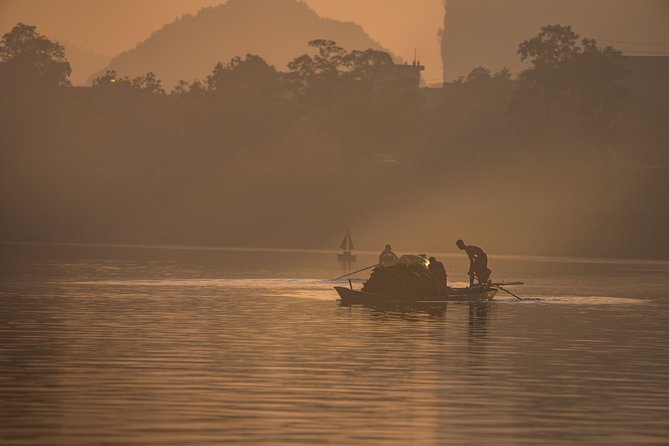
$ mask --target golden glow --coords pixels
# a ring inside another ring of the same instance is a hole
[[[112,56],[131,48],[137,43],[149,37],[153,31],[187,13],[195,13],[204,7],[220,4],[222,0],[119,0],[112,2],[84,0],[0,0],[0,32],[6,33],[19,21],[37,26],[40,32],[55,40],[59,40],[103,55]],[[418,5],[414,0],[305,0],[319,15],[333,19],[358,23],[370,36],[399,57],[409,62],[413,60],[414,48],[419,50],[422,63],[427,67],[423,77],[428,81],[441,78],[440,44],[437,35],[443,21],[443,0],[421,0]]]

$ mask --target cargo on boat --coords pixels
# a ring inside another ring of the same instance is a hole
[[[488,301],[493,299],[498,290],[493,284],[484,284],[472,287],[462,288],[454,288],[438,283],[422,262],[403,262],[396,265],[385,267],[380,265],[375,267],[370,277],[364,284],[361,291],[339,286],[334,287],[341,299],[341,304],[403,304],[426,303],[465,302]]]

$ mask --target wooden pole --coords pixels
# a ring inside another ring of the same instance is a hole
[[[523,299],[513,293],[502,287],[498,285],[492,285],[495,287],[505,292],[522,301]]]
[[[331,279],[334,281],[342,279],[354,274],[376,267],[379,264],[375,264],[370,266],[369,266],[355,271],[336,278],[335,279]]]

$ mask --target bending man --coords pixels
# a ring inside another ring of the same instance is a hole
[[[458,248],[466,252],[470,261],[470,268],[468,274],[470,278],[470,287],[474,285],[475,277],[479,285],[480,284],[488,283],[491,271],[487,266],[487,255],[481,248],[471,245],[467,245],[461,240],[457,240],[456,244]]]

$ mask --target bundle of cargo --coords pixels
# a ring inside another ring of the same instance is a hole
[[[379,266],[375,267],[370,277],[364,285],[362,289],[363,292],[371,293],[395,297],[403,297],[407,296],[420,297],[443,295],[446,291],[444,287],[439,285],[425,266],[420,264],[399,263],[392,266]]]

